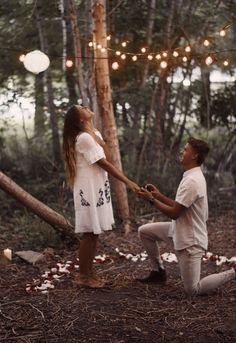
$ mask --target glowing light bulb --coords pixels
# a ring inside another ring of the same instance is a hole
[[[71,60],[66,60],[66,67],[70,68],[71,67],[73,66],[73,61]]]
[[[124,54],[122,54],[121,57],[121,59],[124,59],[122,60],[126,59],[126,55]]]
[[[179,55],[180,54],[176,51],[174,51],[173,54],[174,57],[178,57]]]
[[[224,66],[228,66],[229,65],[229,61],[227,60],[226,59],[223,63]]]
[[[127,46],[127,42],[122,42],[121,46],[122,44],[122,47],[126,47]]]
[[[183,84],[185,87],[189,87],[191,84],[190,80],[189,79],[185,79],[183,80]]]
[[[90,41],[88,44],[89,47],[92,47],[93,46],[93,42]]]
[[[101,44],[97,44],[97,48],[100,49],[102,48],[102,45]]]
[[[167,68],[167,64],[168,65],[166,61],[162,61],[160,64],[160,67],[163,69]]]
[[[135,54],[132,58],[133,61],[137,61],[137,56]]]
[[[162,55],[163,57],[167,57],[168,53],[167,55],[167,52],[163,52]]]
[[[182,58],[183,62],[187,62],[188,60],[189,59],[185,56]]]
[[[220,36],[223,37],[226,35],[226,32],[223,28],[219,33]]]
[[[108,41],[111,40],[111,35],[108,35],[106,38]]]
[[[25,56],[24,54],[23,54],[19,56],[19,60],[20,62],[24,62]]]
[[[161,55],[159,54],[158,54],[154,57],[158,60],[161,59]]]
[[[116,55],[118,56],[122,54],[121,53],[120,51],[116,51]]]
[[[203,46],[207,46],[206,47],[210,45],[210,44],[209,40],[205,39],[203,43],[205,45]]]
[[[115,70],[119,69],[119,65],[118,62],[113,62],[112,65],[112,69]]]
[[[150,60],[154,59],[153,58],[153,56],[152,55],[148,55],[147,59],[148,58]]]
[[[101,52],[105,52],[106,50],[103,46],[101,49]]]
[[[205,62],[207,65],[211,65],[213,62],[213,58],[210,56],[208,56],[205,60]]]
[[[190,52],[191,51],[191,47],[190,46],[186,46],[185,49],[186,52]]]
[[[146,52],[146,48],[144,46],[142,49],[141,47],[141,52],[144,53]]]

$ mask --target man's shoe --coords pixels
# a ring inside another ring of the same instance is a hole
[[[144,278],[138,279],[136,280],[143,283],[159,283],[166,282],[167,279],[166,272],[164,269],[159,269],[159,271],[154,271],[152,270],[148,276]]]

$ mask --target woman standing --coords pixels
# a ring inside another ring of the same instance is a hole
[[[111,230],[114,222],[109,183],[107,175],[107,172],[126,184],[133,192],[137,192],[141,189],[137,184],[128,179],[125,175],[111,164],[107,159],[108,155],[106,147],[101,135],[93,126],[93,112],[85,106],[73,105],[66,113],[64,122],[63,141],[64,159],[66,176],[69,183],[73,188],[73,192],[75,212],[75,233],[83,233],[83,237],[80,243],[79,256],[79,276],[76,282],[80,285],[95,288],[99,288],[104,286],[104,282],[95,275],[93,271],[93,261],[95,256],[98,238],[98,235],[105,231]]]

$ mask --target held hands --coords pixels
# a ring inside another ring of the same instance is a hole
[[[143,187],[141,187],[141,189],[139,193],[137,194],[143,198],[149,201],[152,201],[154,197],[157,200],[160,193],[160,191],[155,186],[151,184],[148,184]]]

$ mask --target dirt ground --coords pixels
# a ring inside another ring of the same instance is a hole
[[[76,247],[65,247],[59,250],[54,249],[54,254],[48,266],[44,265],[39,268],[25,262],[13,254],[12,263],[0,265],[0,342],[60,342],[64,343],[77,342],[121,343],[138,342],[192,342],[197,343],[216,342],[236,342],[236,281],[229,282],[220,290],[211,295],[188,299],[184,294],[178,270],[178,265],[174,262],[166,262],[168,277],[167,285],[144,285],[134,281],[136,277],[145,276],[149,270],[148,260],[139,259],[135,262],[119,255],[115,250],[117,248],[125,254],[139,254],[144,251],[137,237],[137,229],[134,228],[131,233],[127,236],[118,231],[114,231],[101,237],[98,254],[106,254],[108,258],[102,263],[96,263],[95,267],[100,275],[105,277],[111,282],[106,288],[97,290],[82,288],[78,288],[74,281],[77,271],[75,266],[77,253]],[[208,223],[209,235],[209,251],[216,255],[223,255],[229,258],[235,256],[235,228],[236,218],[235,211],[226,211],[221,213],[214,211]],[[69,260],[73,261],[73,268],[58,281],[54,281],[55,288],[50,290],[45,294],[39,291],[26,291],[27,284],[31,285],[39,280],[44,268],[51,267],[58,262],[64,263]],[[218,267],[213,259],[209,259],[202,263],[202,276],[229,268],[227,262]],[[17,245],[17,232],[8,243],[2,234],[0,241],[0,247],[1,251],[6,248],[6,244]],[[169,246],[162,247],[162,253],[173,251]],[[1,233],[7,225],[1,227]]]

